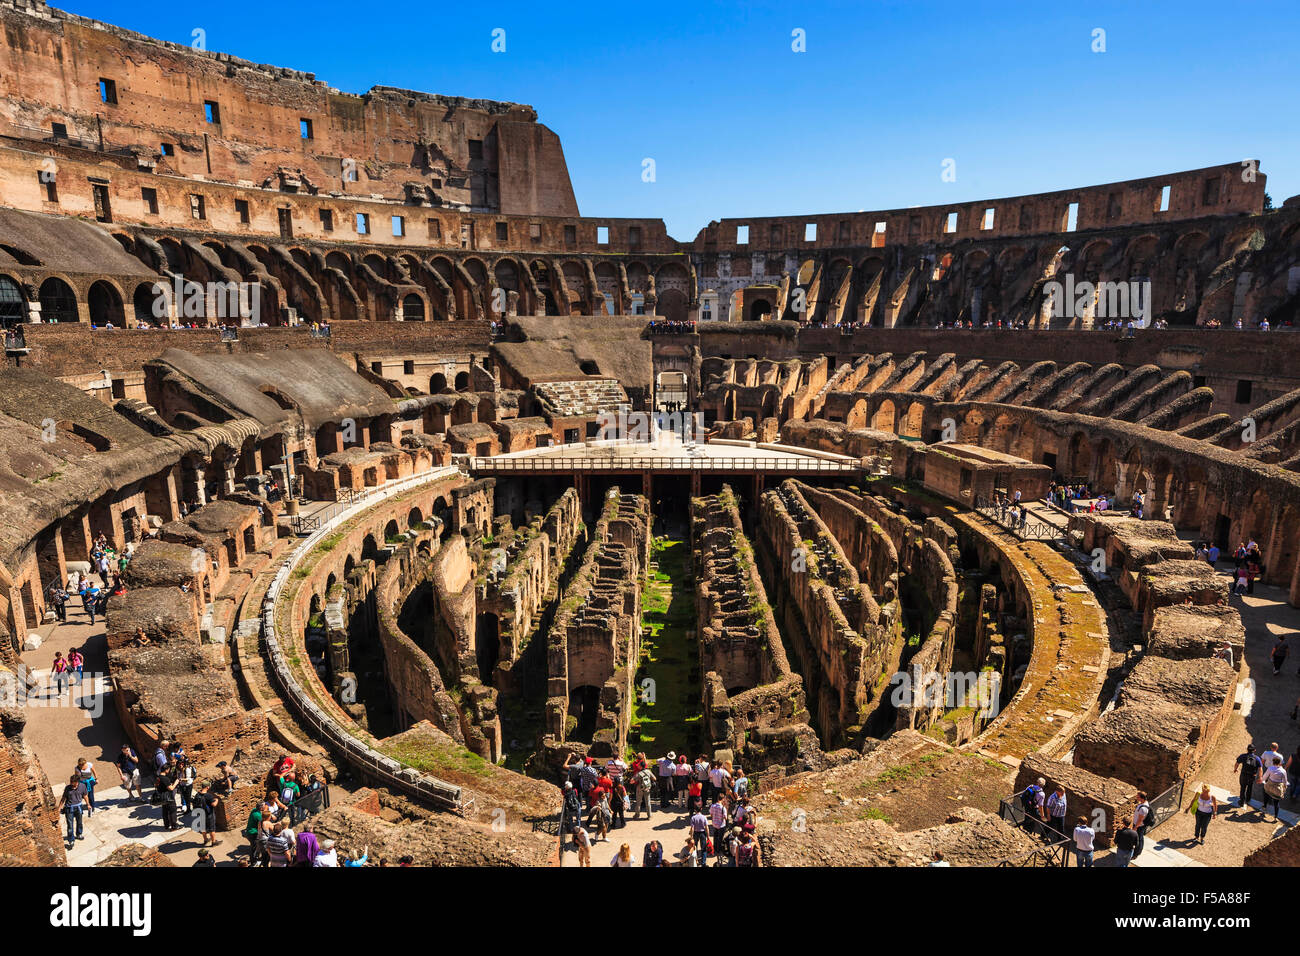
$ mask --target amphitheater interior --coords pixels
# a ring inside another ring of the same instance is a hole
[[[225,796],[219,827],[238,832],[282,754],[331,790],[312,818],[318,834],[432,864],[571,865],[559,827],[567,766],[683,754],[744,769],[765,865],[920,865],[940,847],[954,865],[1036,860],[1046,843],[1019,825],[1015,795],[1038,776],[1064,785],[1079,812],[1101,811],[1103,849],[1144,794],[1174,803],[1250,719],[1248,660],[1271,636],[1233,589],[1239,543],[1259,545],[1250,583],[1286,613],[1300,603],[1300,385],[1293,328],[1300,308],[1300,196],[1274,207],[1257,161],[950,206],[713,221],[689,241],[670,238],[661,220],[581,217],[558,138],[530,106],[377,87],[352,97],[307,74],[162,42],[26,0],[0,0],[0,315],[7,343],[0,375],[0,804],[0,860],[31,866],[141,860],[133,838],[105,831],[94,853],[62,843],[54,796],[80,746],[59,708],[40,705],[54,649],[82,648],[104,699],[96,736],[152,755],[162,740],[182,742],[203,778],[233,760],[242,782]],[[72,599],[61,622],[53,592],[96,573],[97,541],[114,555],[106,612],[93,627]]]

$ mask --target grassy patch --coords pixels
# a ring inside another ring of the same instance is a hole
[[[492,773],[493,767],[481,757],[462,747],[440,746],[428,741],[405,740],[388,743],[380,748],[380,752],[416,770],[435,775],[453,773],[487,776]]]
[[[642,645],[633,704],[631,749],[659,752],[671,749],[683,752],[699,746],[697,738],[701,727],[702,711],[701,689],[691,675],[697,664],[697,645],[690,635],[695,625],[695,601],[689,574],[689,549],[686,541],[657,537],[652,544],[652,557],[658,568],[648,573],[642,601]],[[641,700],[641,682],[647,678],[654,681],[654,701]]]

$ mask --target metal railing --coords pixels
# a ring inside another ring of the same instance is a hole
[[[1165,823],[1179,812],[1184,792],[1185,782],[1181,777],[1175,784],[1159,795],[1149,801],[1150,808],[1147,828],[1148,832]]]
[[[997,862],[995,866],[1000,868],[1007,867],[1067,867],[1073,846],[1073,840],[1062,838],[1017,856],[1005,858]]]
[[[855,473],[861,469],[859,463],[803,458],[716,458],[700,456],[660,457],[555,457],[536,455],[517,458],[504,457],[471,457],[468,463],[471,471],[526,472],[559,472],[582,471],[610,472],[631,471],[733,471]]]
[[[1059,538],[1065,533],[1062,529],[1049,523],[1038,520],[1026,520],[1023,524],[1006,516],[1010,512],[1008,507],[1006,514],[995,504],[982,496],[976,496],[972,506],[980,514],[1012,533],[1023,538],[1045,540]]]
[[[467,814],[473,810],[475,800],[460,788],[409,767],[377,751],[366,741],[360,739],[319,705],[299,682],[290,665],[295,653],[292,645],[287,649],[281,646],[276,626],[276,612],[280,594],[298,563],[322,540],[334,521],[339,519],[360,500],[371,496],[369,491],[354,497],[353,502],[332,505],[329,521],[320,516],[323,524],[287,556],[268,588],[262,604],[261,623],[262,650],[274,688],[310,735],[356,769],[393,789],[452,812]],[[375,498],[385,499],[453,474],[450,468],[442,468],[390,482],[374,491]]]

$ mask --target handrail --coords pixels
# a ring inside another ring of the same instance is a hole
[[[404,493],[417,486],[454,475],[458,469],[448,466],[393,481],[359,495],[335,512],[287,555],[268,588],[263,601],[261,617],[262,649],[270,665],[268,670],[286,701],[309,731],[354,767],[383,781],[384,785],[455,812],[466,813],[473,805],[473,799],[466,800],[463,789],[409,767],[373,749],[365,742],[354,736],[313,701],[292,673],[277,633],[276,614],[280,592],[294,569],[334,527],[369,507],[368,499],[381,500]]]
[[[818,459],[786,458],[712,458],[703,456],[661,457],[558,457],[530,456],[519,458],[495,457],[470,457],[468,466],[473,470],[534,472],[539,471],[632,471],[650,470],[804,472],[856,473],[862,469],[858,461],[846,462]]]

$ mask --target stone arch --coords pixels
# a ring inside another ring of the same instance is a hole
[[[407,525],[408,529],[421,525],[424,519],[421,510],[417,504],[408,511],[407,520]]]
[[[88,308],[92,325],[102,327],[110,323],[119,328],[125,327],[126,321],[123,297],[120,289],[109,280],[101,279],[92,284],[88,292]]]
[[[39,290],[39,299],[41,306],[41,315],[44,322],[78,322],[79,318],[76,297],[71,286],[65,281],[57,276],[51,276],[42,283]]]
[[[895,432],[896,413],[895,402],[891,399],[883,399],[877,407],[871,419],[871,428],[887,432]]]
[[[402,298],[402,320],[408,322],[422,322],[426,320],[426,310],[423,298],[419,294],[411,293]]]
[[[15,280],[7,275],[0,274],[0,327],[9,328],[25,323],[28,317],[28,306],[21,285]]]
[[[437,372],[430,377],[429,390],[429,394],[438,394],[447,389],[447,378],[445,374],[441,372]]]

